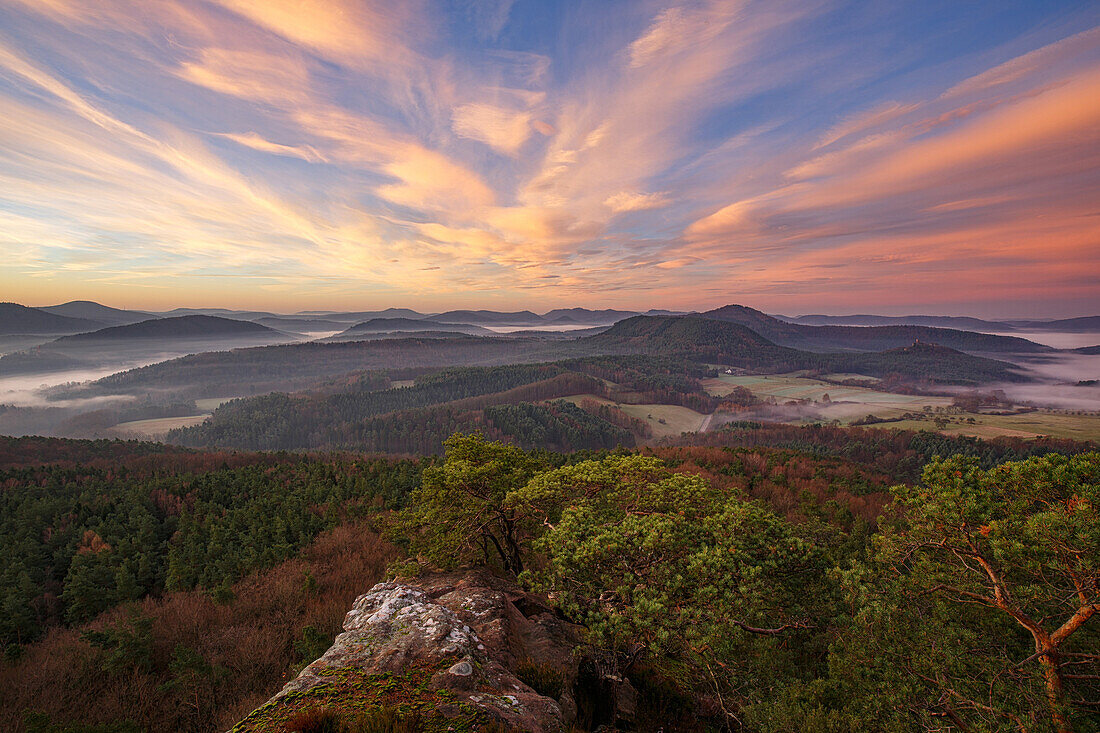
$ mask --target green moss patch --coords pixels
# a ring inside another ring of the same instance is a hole
[[[448,666],[444,663],[433,667],[419,667],[400,674],[386,673],[370,673],[360,669],[348,668],[320,670],[317,674],[325,679],[323,683],[304,691],[295,691],[256,709],[234,727],[231,733],[284,733],[287,722],[300,712],[314,708],[331,709],[350,722],[362,715],[387,709],[402,717],[417,717],[422,730],[428,733],[455,731],[475,731],[492,722],[486,713],[448,690],[429,689],[432,675]]]

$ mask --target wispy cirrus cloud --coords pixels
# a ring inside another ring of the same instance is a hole
[[[503,107],[489,104],[470,103],[456,107],[453,112],[452,127],[459,136],[482,142],[499,151],[511,155],[515,155],[535,130],[533,113],[528,110]]]
[[[0,219],[7,228],[0,240],[14,269],[0,281],[12,292],[40,293],[43,279],[74,288],[80,271],[90,294],[112,285],[136,298],[182,299],[154,277],[168,273],[195,292],[257,293],[251,305],[325,306],[324,298],[358,298],[363,307],[403,302],[423,306],[569,304],[702,307],[740,299],[778,310],[839,307],[858,297],[890,307],[971,301],[975,310],[1003,308],[1011,290],[1062,310],[1098,302],[1082,273],[1100,276],[1095,225],[1100,143],[1100,15],[1093,9],[1054,14],[1043,33],[1025,30],[971,47],[922,56],[919,33],[969,21],[900,7],[871,19],[840,0],[819,3],[705,0],[548,6],[541,15],[506,0],[490,4],[385,3],[380,0],[156,0],[12,0],[0,13],[0,103]],[[899,32],[915,42],[903,60],[892,48]]]

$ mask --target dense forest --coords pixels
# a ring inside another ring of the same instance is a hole
[[[417,481],[421,465],[417,461],[292,455],[196,454],[145,452],[140,444],[121,444],[131,450],[124,460],[118,443],[103,442],[75,444],[72,456],[88,462],[9,466],[0,471],[0,588],[0,642],[13,651],[54,625],[83,622],[118,604],[173,590],[226,588],[255,568],[267,567],[296,553],[319,533],[374,507],[397,505]]]
[[[647,691],[645,730],[917,731],[948,719],[958,730],[1058,730],[1032,634],[993,604],[960,604],[958,593],[983,593],[981,577],[926,548],[959,541],[945,530],[963,520],[981,553],[993,553],[1023,610],[1050,634],[1076,602],[1062,587],[1074,577],[1094,583],[1100,456],[1071,441],[976,440],[897,431],[746,425],[636,451],[530,452],[475,436],[449,439],[447,460],[372,458],[350,454],[205,452],[137,442],[6,439],[0,446],[0,535],[4,571],[0,579],[5,660],[0,667],[0,725],[15,731],[223,730],[277,690],[286,676],[327,648],[347,607],[402,551],[420,559],[420,570],[485,562],[556,598],[560,614],[588,627],[590,647]],[[1083,623],[1060,643],[1055,669],[1063,687],[1055,710],[1076,731],[1094,724],[1096,623]],[[570,438],[523,402],[482,408],[497,423],[517,423],[549,445]],[[497,557],[484,535],[513,526],[516,553]],[[567,402],[542,406],[579,430],[583,410]],[[627,380],[631,364],[582,365]],[[1070,531],[1079,555],[1058,554]],[[400,551],[377,538],[382,526]],[[461,502],[451,495],[458,480],[464,488]]]
[[[1003,437],[984,439],[967,436],[954,436],[926,430],[877,429],[823,425],[790,425],[736,420],[712,432],[665,439],[662,445],[706,446],[736,448],[781,448],[817,457],[831,456],[875,467],[888,473],[897,481],[917,481],[924,465],[935,457],[961,455],[975,458],[984,469],[1004,462],[1022,460],[1054,453],[1072,455],[1098,449],[1095,443],[1045,437],[1030,439]]]
[[[623,453],[553,468],[521,450],[477,437],[454,436],[444,464],[425,470],[420,486],[396,518],[390,536],[419,561],[401,566],[402,574],[481,563],[494,563],[532,589],[546,594],[564,617],[583,626],[588,643],[611,674],[662,686],[676,703],[647,710],[642,729],[788,731],[1024,730],[1069,732],[1100,727],[1100,628],[1093,622],[1100,608],[1100,454],[1052,455],[982,468],[978,459],[963,455],[928,462],[917,485],[851,487],[859,492],[887,492],[892,504],[880,506],[874,529],[846,513],[779,512],[772,495],[760,500],[749,490],[767,475],[820,507],[803,476],[778,469],[770,454],[744,453],[712,467],[737,480],[731,485],[667,459]]]
[[[574,359],[545,364],[453,368],[421,375],[412,385],[391,388],[373,378],[308,394],[290,395],[280,393],[230,401],[217,409],[208,423],[172,432],[169,439],[182,445],[248,449],[310,449],[333,448],[402,453],[436,454],[452,432],[477,430],[527,447],[566,451],[635,445],[635,435],[621,418],[605,419],[598,408],[584,410],[557,398],[590,394],[628,402],[674,404],[710,412],[719,402],[705,393],[696,377],[712,372],[698,365],[672,359],[647,361],[635,356]]]

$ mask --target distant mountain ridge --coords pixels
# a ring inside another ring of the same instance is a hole
[[[294,314],[290,314],[286,317],[299,318],[303,317],[310,318],[318,318],[345,323],[356,323],[378,318],[398,318],[419,319],[428,317],[428,314],[405,308],[388,308],[380,311],[302,311]]]
[[[785,322],[803,325],[830,325],[871,326],[904,325],[937,327],[976,331],[989,330],[1009,331],[1014,329],[1008,323],[961,316],[925,316],[921,315],[899,316],[884,316],[867,314],[844,316],[815,315],[791,317],[777,315],[772,316]]]
[[[607,325],[637,315],[684,315],[682,311],[650,310],[645,312],[613,309],[591,309],[574,307],[553,309],[541,315],[529,310],[510,312],[487,310],[453,310],[440,313],[426,313],[404,308],[390,308],[379,311],[344,312],[330,311],[304,311],[286,316],[297,318],[317,318],[347,322],[352,321],[361,322],[378,318],[404,318],[412,320],[428,319],[440,322],[488,326],[525,326],[584,325],[588,326]]]
[[[360,334],[370,334],[404,332],[410,333],[427,332],[447,332],[471,335],[493,335],[493,331],[482,327],[470,324],[448,323],[429,318],[421,319],[397,318],[374,318],[355,325],[332,337],[337,339]]]
[[[746,326],[778,345],[820,352],[849,350],[856,351],[880,351],[907,346],[917,341],[937,344],[961,351],[993,353],[1052,353],[1056,349],[1017,337],[979,333],[963,330],[912,325],[874,326],[862,326],[806,325],[786,322],[754,309],[739,305],[729,305],[699,314],[701,317],[732,322]]]
[[[0,303],[0,335],[43,334],[66,334],[97,329],[103,327],[104,323],[83,318],[77,318],[61,315],[44,310],[9,302]]]
[[[526,325],[535,326],[547,324],[545,320],[540,316],[528,310],[513,312],[501,312],[485,310],[453,310],[431,316],[432,320],[442,323],[461,323],[475,325],[517,326]]]
[[[297,333],[307,333],[329,331],[340,331],[347,327],[347,323],[338,321],[319,318],[271,316],[259,318],[253,321],[277,330],[290,331]]]
[[[60,337],[34,348],[7,354],[0,358],[0,375],[43,373],[109,367],[124,368],[128,365],[219,349],[263,345],[294,340],[292,336],[256,323],[213,316],[193,315],[170,318],[155,318],[132,324],[108,327]]]
[[[52,343],[56,344],[86,341],[111,341],[136,339],[193,338],[207,338],[223,336],[256,335],[279,335],[277,331],[261,324],[248,321],[205,315],[188,315],[175,317],[157,318],[132,324],[109,327],[95,331],[67,336],[57,339]]]
[[[963,316],[928,316],[924,315],[890,316],[863,314],[836,316],[816,314],[796,316],[776,315],[772,316],[786,323],[816,326],[826,325],[843,326],[871,326],[904,325],[923,326],[978,331],[1008,332],[1017,331],[1100,332],[1100,316],[1088,316],[1064,319],[1044,320],[1015,319],[995,321]]]
[[[608,347],[613,344],[632,345],[647,353],[681,357],[696,361],[776,372],[807,370],[841,373],[856,373],[880,377],[894,374],[908,378],[953,384],[973,384],[1000,381],[1025,381],[1012,364],[969,354],[946,346],[917,342],[877,352],[825,353],[806,351],[775,344],[748,326],[703,316],[658,317],[640,316],[619,322],[604,332],[580,341]]]
[[[520,327],[605,326],[636,315],[682,315],[682,312],[652,309],[644,312],[612,309],[591,309],[578,307],[553,309],[541,315],[529,310],[506,312],[483,309],[459,309],[436,313],[424,313],[411,309],[393,307],[375,311],[300,311],[296,313],[281,313],[223,308],[199,308],[181,307],[166,311],[150,312],[113,308],[91,301],[81,300],[40,308],[18,307],[62,318],[73,318],[77,322],[54,320],[41,316],[31,322],[31,316],[0,311],[0,335],[31,334],[68,334],[96,330],[108,326],[125,325],[155,318],[170,318],[199,315],[254,322],[277,329],[284,328],[299,333],[329,330],[338,331],[373,319],[392,318],[412,320],[431,320],[438,323],[501,327]]]
[[[264,311],[244,311],[220,308],[181,308],[157,313],[153,315],[165,317],[197,316],[213,316],[227,319],[251,321],[263,317],[273,317],[278,314]]]
[[[542,315],[543,320],[550,324],[559,323],[573,323],[587,325],[602,325],[639,315],[639,312],[609,309],[597,310],[591,310],[583,308],[567,308],[551,310]]]
[[[1100,332],[1100,316],[1081,317],[1048,321],[1034,321],[1030,320],[1008,321],[1009,325],[1022,330],[1062,331],[1067,332]]]
[[[123,325],[155,318],[154,314],[147,312],[114,308],[91,301],[83,300],[77,300],[57,305],[41,307],[40,310],[66,317],[90,320],[106,325]]]

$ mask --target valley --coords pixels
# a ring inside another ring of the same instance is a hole
[[[631,443],[641,444],[720,426],[735,419],[800,424],[818,422],[941,430],[960,435],[1052,435],[1082,439],[1100,439],[1095,416],[1100,410],[1100,388],[1066,381],[1066,376],[1100,369],[1100,357],[1025,340],[1013,335],[996,336],[937,325],[982,327],[965,320],[907,319],[922,323],[860,326],[789,322],[740,305],[700,313],[647,315],[623,311],[556,310],[541,316],[531,312],[453,311],[432,315],[406,309],[298,314],[185,309],[158,314],[119,311],[85,303],[61,308],[66,315],[15,308],[23,322],[74,323],[49,318],[96,317],[116,323],[88,332],[51,337],[44,343],[0,356],[0,390],[10,383],[7,399],[0,393],[0,430],[13,434],[37,432],[69,437],[135,437],[176,440],[226,416],[216,409],[228,399],[285,393],[298,396],[286,405],[338,399],[338,395],[391,390],[382,413],[346,415],[340,431],[377,430],[399,412],[413,410],[400,419],[441,420],[441,425],[502,429],[483,413],[488,406],[530,404],[544,426],[571,422],[550,405],[555,398],[580,406],[583,393],[552,388],[542,400],[486,392],[474,411],[447,401],[417,402],[417,381],[452,367],[501,368],[523,364],[544,364],[568,372],[585,359],[641,368],[623,384],[607,378],[603,393],[590,396],[613,407],[625,425],[614,427],[604,417],[592,416],[606,436],[625,429]],[[305,423],[335,419],[297,416],[295,431],[314,436],[306,442],[283,437],[270,444],[250,438],[235,447],[388,449],[372,440],[341,438]],[[1001,395],[998,409],[964,410],[954,403],[961,396],[991,392]],[[657,389],[657,401],[631,394],[638,379]],[[753,403],[720,406],[742,387]],[[437,450],[443,438],[423,436],[414,449]],[[323,326],[341,330],[311,338],[307,329]],[[500,426],[514,421],[494,407]],[[664,358],[673,361],[653,369],[651,361]],[[990,414],[1026,410],[1027,416]],[[1041,331],[1050,342],[1059,332]],[[958,348],[926,340],[935,337]]]

